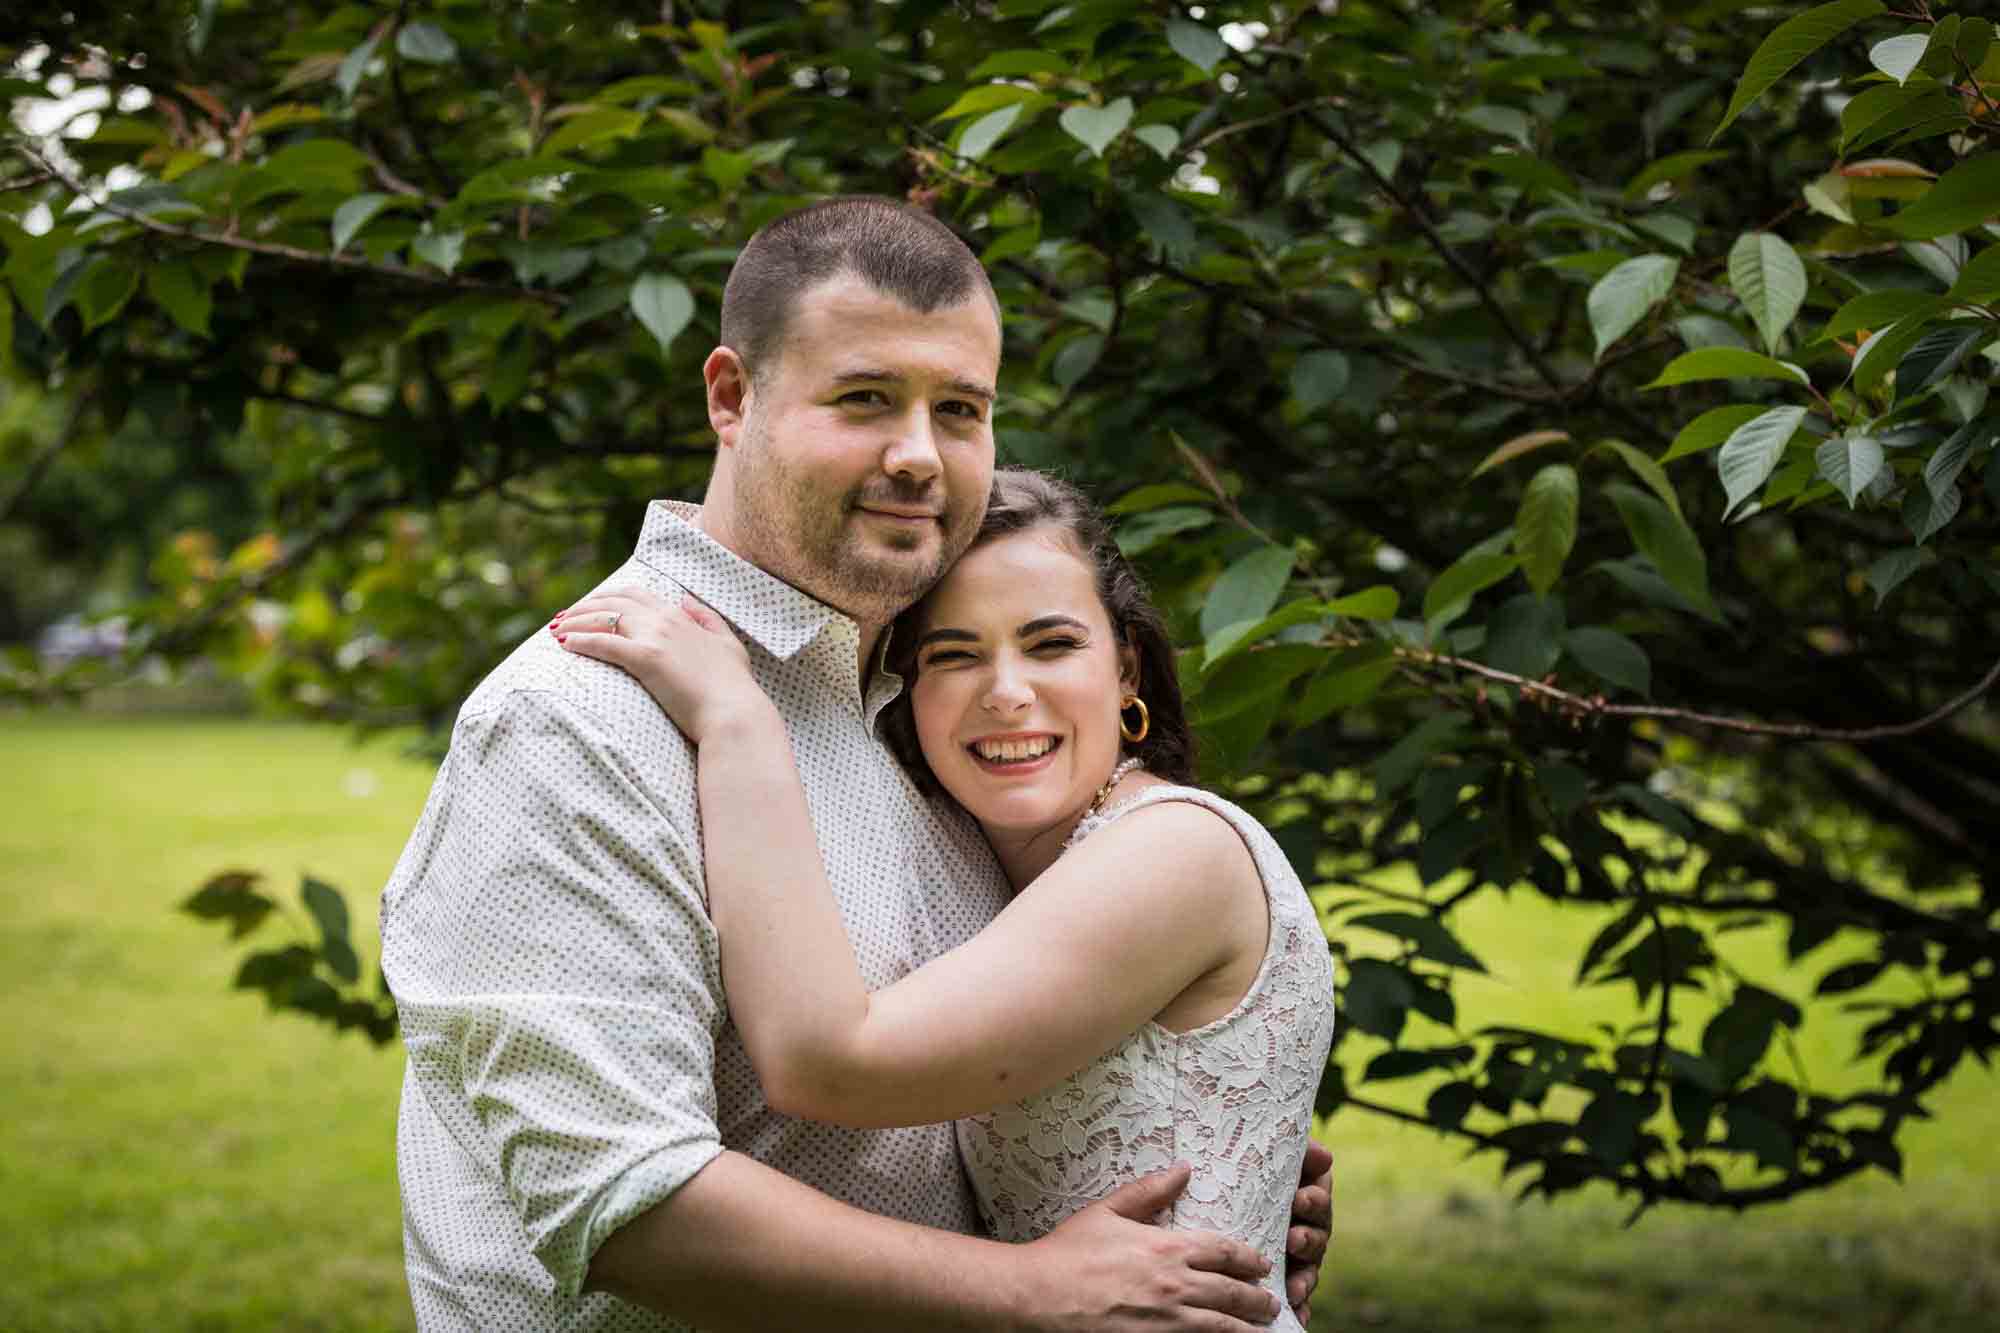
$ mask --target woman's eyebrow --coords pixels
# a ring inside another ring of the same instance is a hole
[[[978,636],[968,630],[953,628],[939,628],[927,632],[918,639],[916,647],[920,649],[934,642],[943,641],[974,643],[978,641]]]
[[[1057,627],[1066,627],[1087,632],[1089,627],[1083,622],[1073,617],[1062,614],[1054,614],[1037,618],[1023,623],[1016,632],[1019,637],[1026,637],[1044,630]]]

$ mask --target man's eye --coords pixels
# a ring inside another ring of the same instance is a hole
[[[859,406],[877,406],[887,403],[887,396],[881,390],[866,389],[852,391],[841,396],[838,401],[844,404]]]
[[[977,404],[955,400],[940,404],[939,410],[948,414],[960,416],[972,421],[981,420],[981,409]]]

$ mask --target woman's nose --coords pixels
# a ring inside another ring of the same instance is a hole
[[[1003,714],[1019,711],[1032,702],[1033,694],[1024,677],[1017,671],[1003,665],[995,670],[988,683],[982,703],[989,712]]]

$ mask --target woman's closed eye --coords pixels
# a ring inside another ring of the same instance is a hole
[[[1084,641],[1075,638],[1059,636],[1038,641],[1029,648],[1028,652],[1053,656],[1085,647]]]

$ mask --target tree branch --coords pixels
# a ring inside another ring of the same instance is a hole
[[[1316,109],[1308,109],[1304,115],[1382,190],[1405,213],[1447,265],[1460,276],[1549,387],[1559,395],[1567,392],[1564,384],[1537,347],[1494,296],[1484,281],[1442,236],[1417,203],[1401,190],[1364,154],[1342,130]]]
[[[190,228],[163,222],[106,200],[95,200],[83,183],[52,165],[33,150],[17,144],[15,150],[55,177],[79,197],[92,200],[93,206],[154,233],[205,244],[256,253],[318,267],[373,274],[420,286],[450,290],[483,291],[535,300],[559,307],[568,305],[568,298],[559,293],[455,275],[436,273],[401,265],[377,263],[356,256],[309,250],[299,247]]]
[[[8,522],[37,486],[56,459],[73,441],[90,400],[88,394],[78,393],[71,402],[70,409],[60,430],[32,456],[20,482],[4,504],[0,504],[0,525]]]
[[[1776,723],[1729,717],[1669,706],[1611,704],[1599,696],[1585,696],[1460,657],[1423,650],[1397,649],[1397,655],[1420,665],[1443,665],[1512,686],[1527,695],[1552,702],[1571,717],[1648,717],[1681,724],[1790,739],[1854,743],[1913,735],[1945,720],[1975,701],[2000,679],[2000,660],[1969,689],[1913,721],[1862,728],[1826,728],[1810,724]]]

